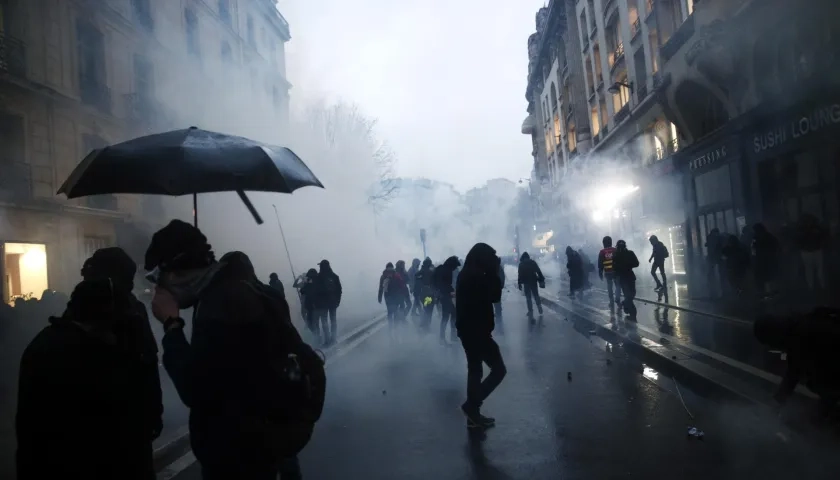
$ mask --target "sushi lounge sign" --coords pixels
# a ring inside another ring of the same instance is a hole
[[[814,133],[840,124],[840,103],[834,103],[829,105],[823,105],[803,115],[797,117],[768,131],[765,131],[755,134],[752,140],[752,149],[755,154],[760,155],[776,149],[794,140],[802,139]]]

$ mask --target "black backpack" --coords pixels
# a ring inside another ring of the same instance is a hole
[[[298,454],[308,443],[312,435],[315,423],[320,419],[324,406],[326,387],[325,358],[321,352],[314,349],[304,341],[292,323],[288,304],[283,296],[275,289],[256,280],[248,283],[263,300],[270,315],[262,326],[264,330],[263,355],[269,368],[270,376],[277,380],[267,387],[266,401],[263,405],[262,421],[259,432],[278,459],[285,459]]]

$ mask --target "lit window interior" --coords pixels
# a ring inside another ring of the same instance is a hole
[[[20,297],[40,299],[44,290],[48,289],[46,245],[41,244],[5,243],[4,248],[4,286],[3,293],[5,302],[13,304],[15,299]]]

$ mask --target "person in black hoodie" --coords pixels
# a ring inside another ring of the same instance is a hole
[[[397,323],[406,299],[406,285],[401,273],[397,271],[392,263],[388,262],[379,280],[378,301],[381,304],[384,298],[386,306],[389,330],[393,337]]]
[[[652,252],[648,263],[652,262],[651,273],[656,283],[656,287],[655,290],[658,291],[667,288],[667,282],[664,265],[665,264],[665,260],[668,256],[668,251],[664,244],[660,241],[656,235],[651,235],[649,241],[652,246]],[[662,277],[661,283],[656,273],[658,269]]]
[[[624,298],[624,312],[635,322],[637,311],[633,301],[636,295],[636,277],[632,269],[639,267],[639,262],[637,257],[634,252],[628,249],[624,240],[619,240],[616,245],[616,250],[613,256],[613,262],[614,270],[619,280]]]
[[[578,252],[575,251],[571,246],[567,246],[565,251],[567,259],[567,270],[569,277],[570,290],[568,296],[573,297],[584,290],[585,284],[585,277],[583,261]]]
[[[524,289],[528,311],[528,315],[533,315],[532,298],[536,304],[539,314],[543,314],[539,292],[539,287],[545,285],[545,278],[536,262],[530,256],[526,251],[521,255],[518,270],[518,278],[517,283],[520,291]]]
[[[323,296],[318,292],[319,284],[317,280],[318,272],[314,268],[310,268],[305,275],[296,282],[301,298],[306,326],[316,339],[321,337],[320,321],[321,315],[319,302]]]
[[[466,256],[463,268],[457,280],[456,291],[456,328],[466,355],[468,372],[467,381],[467,399],[461,407],[467,419],[467,427],[472,428],[480,428],[492,426],[495,422],[494,418],[481,415],[481,407],[484,401],[501,383],[507,372],[499,347],[492,336],[495,325],[493,304],[501,301],[502,286],[498,273],[501,262],[494,249],[487,244],[477,243]],[[482,380],[484,362],[490,369],[489,375]]]
[[[271,273],[269,279],[268,285],[276,290],[285,298],[285,290],[282,282],[280,281],[277,273]]]
[[[419,296],[421,301],[422,309],[421,329],[428,331],[430,329],[432,316],[435,304],[434,285],[433,283],[434,269],[431,259],[427,257],[423,262],[421,268],[415,275],[415,282],[414,286],[415,296]]]
[[[296,457],[280,458],[272,440],[283,434],[296,432],[275,421],[274,407],[282,396],[273,352],[283,347],[269,336],[271,321],[291,326],[291,316],[286,302],[280,299],[284,308],[271,309],[264,294],[255,287],[258,280],[250,259],[243,252],[229,252],[218,261],[206,238],[195,226],[175,219],[154,234],[145,256],[146,277],[156,285],[151,311],[163,327],[163,363],[182,401],[190,410],[189,426],[192,451],[200,464],[203,478],[207,480],[224,479],[252,480],[275,479],[279,472],[282,479],[301,478]],[[180,311],[193,308],[191,341],[187,340]]]
[[[419,292],[415,290],[415,277],[421,266],[421,260],[416,258],[412,260],[412,264],[408,271],[408,276],[407,280],[410,292],[413,298],[413,303],[411,309],[411,314],[414,316],[420,315],[422,310],[422,300],[420,297]]]
[[[334,273],[328,260],[322,260],[319,264],[320,269],[318,277],[319,287],[319,292],[322,296],[321,303],[323,307],[321,321],[321,327],[324,334],[326,347],[336,342],[337,330],[337,309],[340,305],[342,294],[342,286],[338,275]]]
[[[451,334],[450,338],[454,342],[456,337],[455,318],[455,307],[453,300],[455,293],[453,286],[453,276],[457,268],[461,266],[461,263],[457,256],[451,256],[441,265],[436,268],[434,272],[434,287],[437,293],[437,298],[441,307],[440,342],[446,342],[446,331],[447,323],[449,323]]]
[[[111,278],[97,277],[80,282],[75,288],[62,316],[54,319],[29,344],[21,358],[16,422],[17,444],[17,479],[22,480],[37,480],[53,478],[108,480],[114,479],[151,480],[155,478],[152,455],[152,441],[160,432],[162,412],[159,383],[156,402],[150,402],[148,365],[138,348],[144,339],[131,336],[140,320],[134,304],[135,299]]]

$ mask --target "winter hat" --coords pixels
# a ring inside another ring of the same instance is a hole
[[[158,231],[154,234],[145,255],[145,270],[151,271],[159,267],[163,269],[188,269],[206,267],[215,261],[211,245],[207,243],[207,239],[197,227],[180,220],[172,220],[169,224]]]
[[[137,268],[135,263],[127,253],[122,248],[116,247],[106,247],[108,248],[97,249],[91,257],[84,262],[81,272],[82,279],[89,280],[99,278],[110,278],[113,283],[118,289],[129,291],[133,289],[133,283]]]

